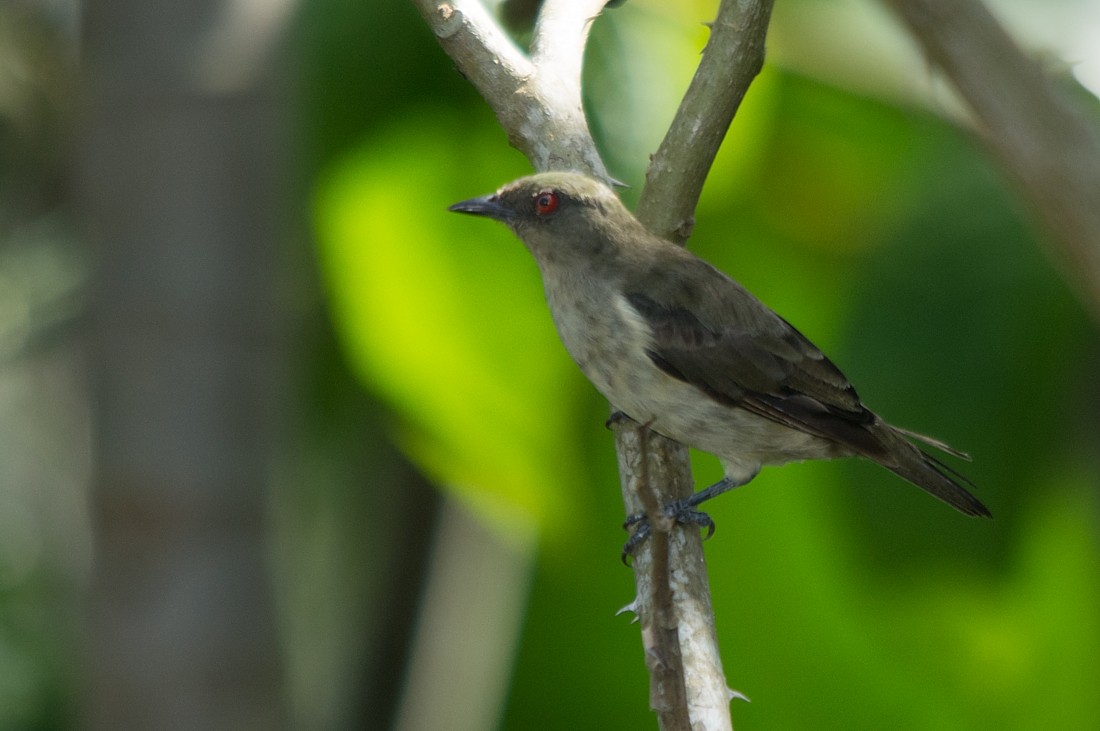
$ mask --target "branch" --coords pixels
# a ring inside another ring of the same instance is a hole
[[[661,731],[716,730],[732,729],[729,708],[729,695],[719,655],[700,531],[680,526],[675,530],[660,508],[674,499],[691,495],[693,487],[687,448],[630,421],[616,422],[616,442],[623,497],[629,514],[645,511],[653,531],[648,540],[637,548],[633,558],[637,595],[629,609],[637,614],[641,624],[646,666],[650,674],[650,706],[657,714]]]
[[[931,63],[943,70],[977,118],[984,143],[990,148],[1006,172],[1015,179],[1033,209],[1053,235],[1052,247],[1065,277],[1094,319],[1100,322],[1100,205],[1096,205],[1100,184],[1100,140],[1093,125],[1056,90],[1037,64],[1023,53],[979,0],[885,0],[917,39]]]
[[[470,81],[493,108],[505,107],[508,95],[514,92],[524,79],[533,75],[535,66],[511,40],[478,0],[412,0],[445,51],[466,79]]]
[[[580,108],[581,103],[581,77],[585,45],[593,22],[603,9],[607,0],[544,0],[536,25],[532,46],[532,59],[540,71],[553,73],[564,86],[568,87],[571,103]]]
[[[412,0],[448,55],[493,109],[512,146],[527,156],[537,171],[575,169],[611,181],[587,125],[581,102],[580,70],[589,27],[605,3],[598,0],[545,0],[535,31],[535,62],[518,49],[478,0]]]
[[[637,215],[650,230],[667,239],[682,244],[688,239],[694,224],[694,212],[705,180],[735,114],[750,84],[762,68],[766,33],[774,0],[722,0],[699,66],[664,138],[647,171],[646,182],[639,201]]]
[[[633,558],[638,591],[637,610],[642,624],[647,663],[651,668],[651,704],[662,716],[662,728],[680,728],[673,701],[683,694],[697,729],[732,729],[729,712],[730,691],[726,684],[718,649],[701,538],[698,530],[681,526],[672,531],[659,507],[690,495],[693,489],[687,448],[641,427],[618,429],[615,434],[627,514],[645,511],[654,530],[649,541],[641,545]],[[636,214],[652,232],[682,244],[690,233],[702,185],[740,103],[763,63],[765,38],[773,0],[722,0],[698,69],[651,164]],[[672,672],[681,662],[684,669],[681,674]]]

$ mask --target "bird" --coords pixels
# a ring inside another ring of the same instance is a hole
[[[494,193],[454,203],[448,210],[503,221],[524,244],[539,268],[551,316],[562,343],[585,376],[621,414],[674,441],[716,456],[723,467],[723,479],[664,509],[678,521],[715,527],[699,504],[751,481],[765,465],[858,456],[875,462],[970,517],[993,517],[987,507],[959,483],[971,481],[914,443],[968,460],[968,456],[936,439],[891,425],[865,406],[851,383],[817,346],[734,279],[686,249],[648,232],[606,183],[577,171],[540,172],[508,183]],[[646,520],[633,515],[628,524]]]

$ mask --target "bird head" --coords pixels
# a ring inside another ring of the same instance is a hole
[[[546,261],[571,252],[591,254],[601,250],[631,228],[639,225],[607,185],[586,175],[570,172],[547,172],[519,179],[502,187],[495,193],[459,202],[449,207],[450,211],[483,216],[504,222],[523,240],[537,260]]]

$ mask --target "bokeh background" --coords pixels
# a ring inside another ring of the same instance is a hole
[[[13,0],[0,4],[0,728],[604,729],[654,728],[637,625],[615,611],[632,600],[633,575],[619,563],[623,516],[606,405],[570,363],[552,331],[533,261],[503,227],[446,213],[446,206],[531,171],[473,90],[454,70],[410,4],[396,0],[88,0]],[[1024,202],[978,144],[957,101],[882,6],[867,0],[790,0],[775,8],[765,70],[750,91],[705,187],[690,248],[733,275],[820,345],[856,384],[865,402],[896,424],[937,436],[974,455],[963,469],[996,520],[968,520],[877,467],[855,461],[774,467],[709,508],[719,528],[706,549],[728,683],[753,701],[732,707],[737,729],[1094,729],[1100,722],[1100,341]],[[596,22],[586,61],[586,100],[597,140],[630,205],[697,59],[715,3],[630,0]],[[1100,127],[1100,9],[1088,0],[990,0],[992,10]],[[720,474],[716,461],[695,454],[696,481],[706,485]],[[522,43],[523,2],[505,8]]]

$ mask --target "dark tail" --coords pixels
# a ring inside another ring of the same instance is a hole
[[[934,439],[881,423],[885,433],[879,433],[891,459],[879,462],[898,475],[965,514],[970,516],[991,518],[992,514],[985,505],[964,488],[960,482],[974,487],[971,481],[952,468],[913,445],[906,437],[918,440],[956,456],[968,459],[966,455]]]

